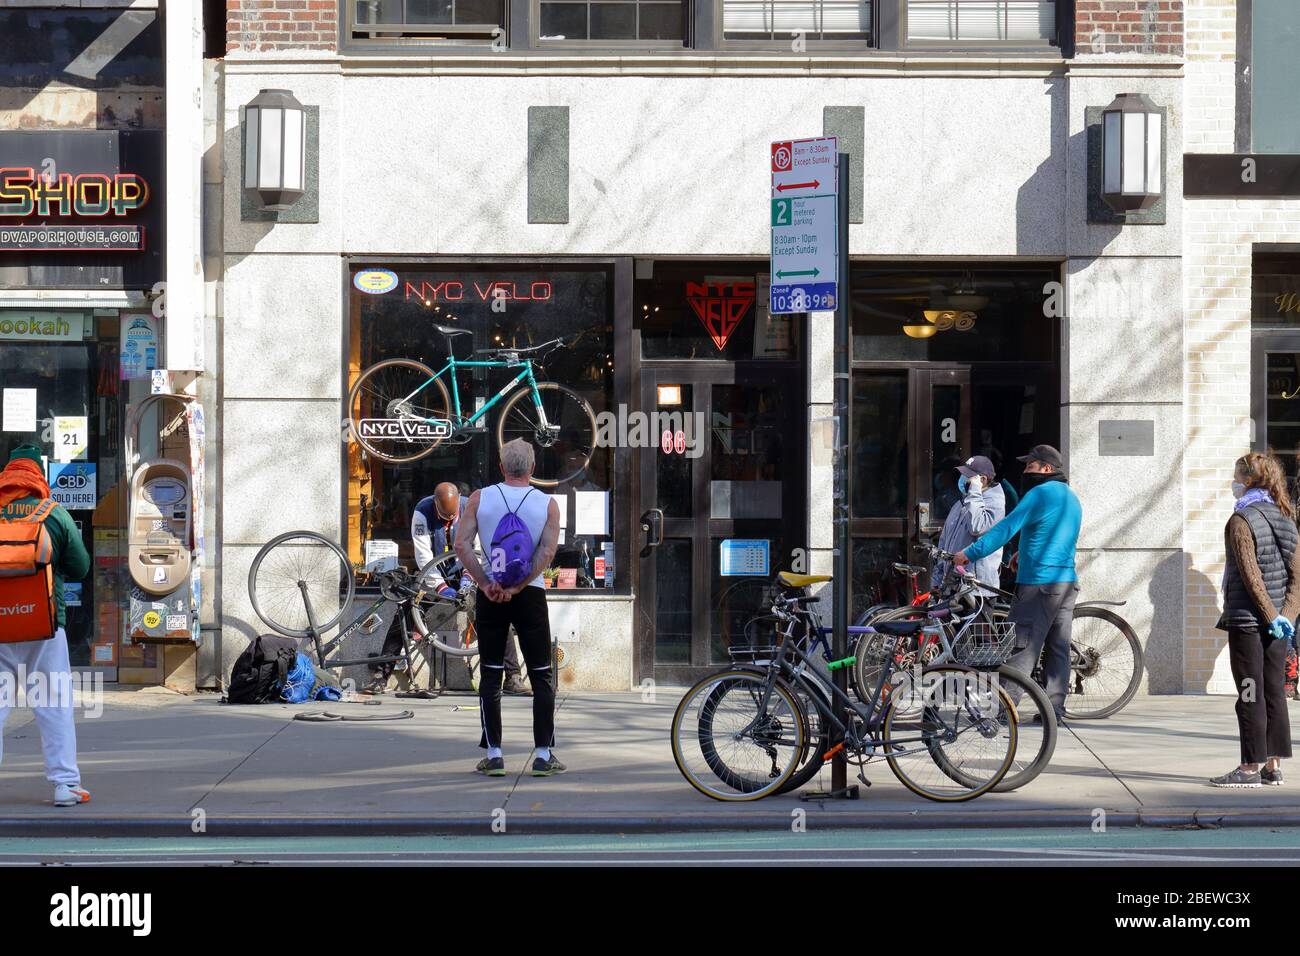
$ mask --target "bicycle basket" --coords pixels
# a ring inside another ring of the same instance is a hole
[[[1005,664],[1015,649],[1015,626],[1013,622],[971,623],[954,641],[952,647],[954,662],[965,666],[994,668]]]

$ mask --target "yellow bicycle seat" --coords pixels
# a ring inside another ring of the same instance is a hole
[[[804,587],[832,580],[831,575],[810,575],[798,574],[786,571],[783,571],[778,574],[778,578],[781,583],[789,587]]]

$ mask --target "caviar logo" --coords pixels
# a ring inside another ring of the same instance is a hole
[[[717,349],[721,351],[740,322],[752,307],[755,300],[755,284],[751,282],[726,282],[707,281],[700,283],[687,282],[686,287],[686,298],[708,332]]]
[[[20,218],[31,216],[76,216],[94,218],[110,216],[124,217],[144,206],[149,200],[149,187],[142,177],[133,173],[90,173],[74,175],[65,173],[49,178],[38,175],[31,167],[0,167],[0,216]]]
[[[394,272],[387,270],[367,270],[356,273],[353,282],[355,288],[364,293],[372,295],[381,295],[391,291],[398,285],[399,279]]]
[[[33,602],[32,604],[19,604],[8,606],[0,606],[0,616],[23,616],[35,613],[36,606]]]

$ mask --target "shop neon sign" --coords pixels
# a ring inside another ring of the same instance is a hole
[[[64,173],[54,176],[38,175],[32,167],[0,167],[0,216],[19,218],[33,216],[73,216],[89,218],[125,217],[142,208],[148,201],[150,193],[146,179],[135,173],[87,173],[75,175]]]
[[[754,281],[720,281],[706,280],[699,283],[687,282],[685,288],[687,300],[701,321],[717,349],[721,351],[741,321],[753,306],[756,294]]]
[[[487,303],[495,300],[549,302],[554,294],[551,282],[542,280],[529,283],[523,283],[506,280],[476,281],[467,282],[448,280],[439,282],[424,281],[417,283],[409,281],[404,282],[404,296],[406,300],[416,299],[426,303],[476,301]]]

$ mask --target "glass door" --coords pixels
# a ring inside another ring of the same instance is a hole
[[[801,373],[774,374],[771,367],[703,363],[690,366],[642,367],[642,408],[651,418],[656,447],[641,450],[640,526],[642,530],[638,592],[638,675],[671,684],[691,682],[729,660],[728,646],[749,641],[745,625],[764,609],[773,574],[799,560],[798,549],[805,549],[807,503],[806,412]]]
[[[971,455],[971,393],[969,368],[901,368],[856,370],[852,382],[850,440],[850,500],[852,524],[852,613],[854,618],[872,604],[884,600],[901,600],[900,581],[890,568],[894,562],[923,563],[913,545],[936,540],[949,509],[958,499],[955,467]]]
[[[1256,333],[1253,339],[1252,374],[1252,451],[1270,451],[1278,457],[1286,473],[1289,486],[1294,487],[1300,450],[1300,331],[1276,332]]]

